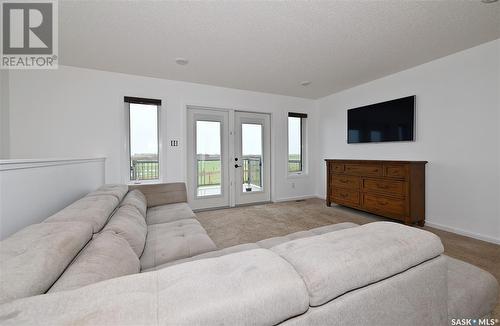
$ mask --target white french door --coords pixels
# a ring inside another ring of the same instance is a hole
[[[270,116],[266,114],[243,112],[236,111],[198,108],[188,108],[188,139],[187,154],[189,203],[193,209],[200,209],[224,207],[270,201],[271,160],[270,155]]]
[[[235,185],[234,192],[236,205],[270,201],[270,118],[268,114],[263,114],[243,112],[235,112],[234,149]]]
[[[229,206],[230,200],[230,192],[229,168],[228,164],[229,158],[228,154],[229,144],[229,115],[227,111],[223,111],[208,109],[196,109],[190,108],[188,111],[188,181],[189,203],[193,209],[199,209]]]

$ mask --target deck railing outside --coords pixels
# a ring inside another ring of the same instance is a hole
[[[243,159],[243,183],[247,185],[252,185],[262,187],[262,156],[243,156],[242,161]]]
[[[206,186],[221,185],[221,159],[220,155],[197,155],[197,162],[198,186]]]
[[[131,180],[153,180],[159,178],[159,165],[157,160],[133,160],[132,163],[130,172],[131,174],[130,176]]]
[[[198,155],[197,158],[198,186],[212,186],[221,184],[221,160],[220,155]],[[243,156],[242,160],[243,174],[243,183],[246,184],[250,183],[260,187],[262,186],[262,168],[261,170],[262,162],[262,156]]]
[[[220,185],[221,181],[221,161],[219,155],[199,155],[197,159],[198,173],[198,186],[216,185]],[[159,178],[159,165],[157,160],[133,160],[130,172],[130,176],[131,180],[153,180]],[[242,158],[243,162],[243,183],[248,184],[252,184],[258,186],[262,186],[262,168],[262,156],[245,156]],[[301,160],[288,160],[289,172],[300,171]]]

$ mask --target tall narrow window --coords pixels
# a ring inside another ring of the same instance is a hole
[[[304,171],[304,154],[305,150],[304,131],[305,119],[307,118],[307,114],[299,113],[291,113],[291,111],[288,115],[288,169],[289,173],[300,173]]]
[[[159,167],[160,163],[159,158],[159,108],[161,105],[161,101],[157,100],[129,97],[125,97],[125,101],[128,105],[127,109],[128,117],[128,149],[130,176],[130,181],[136,182],[152,180],[158,180],[160,176],[159,171]]]

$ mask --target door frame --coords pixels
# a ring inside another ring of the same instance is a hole
[[[194,193],[190,193],[192,189],[189,184],[191,182],[189,172],[190,168],[190,150],[189,146],[192,146],[189,136],[190,134],[190,123],[189,114],[190,110],[206,110],[228,112],[228,139],[227,143],[228,147],[227,163],[229,168],[229,205],[209,207],[210,208],[200,208],[192,207],[194,211],[207,210],[228,207],[234,207],[262,203],[258,202],[247,204],[236,205],[236,195],[234,190],[235,186],[235,169],[231,165],[234,161],[235,135],[234,137],[235,117],[236,112],[255,114],[265,114],[269,116],[269,158],[270,162],[269,173],[269,194],[270,200],[265,202],[272,202],[275,195],[274,193],[275,171],[276,164],[273,157],[273,151],[275,144],[273,138],[272,125],[275,114],[270,112],[264,112],[256,110],[241,109],[233,108],[222,105],[185,104],[183,106],[186,110],[184,128],[185,126],[186,152],[184,156],[185,160],[186,172],[185,178],[188,190],[188,201],[191,205]]]

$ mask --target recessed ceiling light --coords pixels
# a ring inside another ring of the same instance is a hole
[[[180,58],[176,58],[175,61],[177,64],[182,65],[187,65],[189,62],[189,60],[185,58],[179,57]]]
[[[481,0],[481,2],[486,3],[493,3],[499,1],[497,0]]]
[[[302,81],[301,80],[300,85],[305,86],[307,86],[311,84],[311,81]]]

